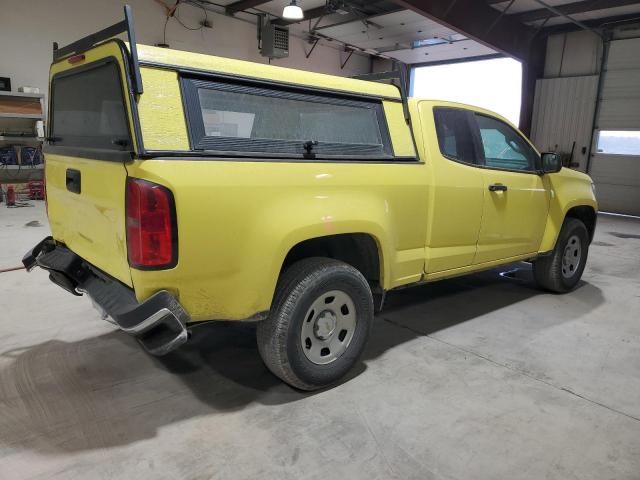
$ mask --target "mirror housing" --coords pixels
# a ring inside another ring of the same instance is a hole
[[[549,152],[545,153],[542,153],[541,157],[542,167],[542,174],[551,173],[555,173],[561,170],[563,166],[562,159],[560,155],[554,152]]]

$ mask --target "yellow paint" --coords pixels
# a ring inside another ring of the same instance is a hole
[[[543,178],[536,174],[486,169],[482,169],[484,201],[482,215],[482,224],[478,240],[478,247],[473,263],[479,264],[520,255],[535,254],[538,250],[548,214],[549,204],[549,194],[543,184]],[[489,192],[489,185],[498,183],[508,186],[508,192]]]
[[[371,235],[379,246],[384,289],[421,280],[424,260],[424,241],[427,224],[426,170],[423,164],[296,163],[210,160],[139,160],[127,166],[129,175],[166,185],[175,195],[179,233],[179,261],[175,269],[164,271],[131,271],[137,296],[141,301],[163,287],[178,290],[180,301],[195,320],[216,319],[242,319],[269,309],[282,262],[291,248],[307,239],[334,234],[359,232]]]
[[[132,286],[127,256],[125,229],[125,213],[124,208],[126,172],[125,167],[120,163],[80,158],[46,153],[46,177],[48,208],[48,215],[53,237],[89,262],[127,285]],[[52,65],[50,71],[51,78],[56,74],[108,57],[113,57],[117,60],[122,78],[125,78],[123,57],[117,43],[112,41],[85,52],[85,61],[74,65],[64,59]],[[70,193],[66,187],[66,172],[70,168],[81,171],[82,194]],[[130,110],[129,97],[123,85],[123,93],[128,113]],[[129,114],[130,129],[134,127]]]
[[[525,260],[532,258],[531,255],[517,255],[519,256],[508,257],[483,263],[475,264],[428,274],[425,277],[425,282],[429,283],[430,282],[451,278],[490,269],[498,266],[512,263]]]
[[[48,153],[46,157],[46,176],[48,211],[49,222],[53,237],[58,241],[63,243],[84,259],[126,284],[132,286],[127,258],[124,210],[124,203],[126,172],[124,166],[120,163],[71,157]],[[70,193],[66,188],[66,171],[69,168],[81,171],[82,194]]]
[[[407,127],[407,123],[404,114],[402,103],[396,102],[384,101],[383,105],[395,156],[404,157],[415,157],[416,153],[411,136],[411,131]]]
[[[440,154],[432,114],[434,105],[456,106],[494,115],[484,110],[445,102],[413,100],[409,103],[417,153],[399,102],[383,102],[395,156],[420,156],[417,163],[367,163],[220,159],[158,158],[119,164],[53,156],[47,156],[49,209],[54,237],[100,268],[134,288],[140,302],[163,288],[175,293],[194,321],[214,319],[242,320],[269,309],[284,258],[296,244],[309,239],[335,234],[362,233],[372,236],[379,249],[381,285],[385,289],[460,275],[531,257],[552,249],[567,210],[576,204],[597,207],[587,176],[567,170],[543,176],[491,171],[451,161]],[[179,263],[170,270],[144,271],[127,268],[124,238],[124,188],[126,175],[166,185],[175,197],[179,237]],[[391,86],[183,52],[140,46],[140,58],[150,61],[339,90],[397,97],[397,90]],[[145,146],[153,150],[188,150],[187,131],[176,71],[145,66],[142,70],[145,92],[138,101]],[[69,166],[82,169],[83,189],[87,178],[87,194],[78,198],[64,190],[64,170]],[[487,185],[499,181],[510,184],[509,199],[488,194]],[[105,46],[88,52],[92,58],[114,52]],[[57,64],[51,71],[66,68]]]
[[[414,126],[418,134],[416,138],[424,157],[429,174],[427,175],[428,203],[428,227],[425,238],[426,251],[425,272],[431,273],[460,267],[471,264],[476,251],[476,244],[481,224],[483,200],[482,175],[481,170],[476,167],[452,161],[442,156],[440,152],[433,116],[433,108],[436,104],[430,101],[412,100],[414,118],[419,119],[419,124]]]
[[[399,89],[394,86],[382,83],[372,82],[281,67],[196,53],[137,44],[139,60],[166,65],[239,76],[263,79],[293,84],[350,92],[400,99]]]
[[[178,74],[174,71],[143,67],[141,73],[145,93],[139,97],[138,107],[144,146],[149,150],[189,150],[189,145],[186,122],[183,110],[182,100],[178,78]]]
[[[550,201],[550,207],[539,251],[541,253],[552,251],[567,212],[571,209],[578,206],[588,206],[598,211],[598,204],[591,186],[591,180],[589,176],[583,173],[564,168],[559,173],[543,176],[544,187],[549,191]]]

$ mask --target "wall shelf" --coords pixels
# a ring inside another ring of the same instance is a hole
[[[34,98],[44,98],[44,94],[40,93],[30,93],[16,92],[12,92],[0,91],[0,97],[13,97]]]
[[[44,141],[43,137],[26,136],[14,135],[0,135],[0,142],[28,143],[39,143]]]
[[[43,115],[41,114],[33,114],[11,113],[4,113],[0,112],[0,118],[9,118],[24,119],[28,119],[43,120]]]

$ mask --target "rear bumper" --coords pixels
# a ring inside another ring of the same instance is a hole
[[[137,301],[133,290],[102,272],[65,247],[55,243],[52,237],[47,237],[26,253],[22,260],[28,272],[37,266],[48,271],[50,280],[69,292],[78,296],[85,293],[125,332],[136,337],[146,350],[153,355],[163,355],[177,348],[188,340],[188,332],[186,326],[189,321],[189,316],[173,295],[166,291],[160,291],[141,303]]]

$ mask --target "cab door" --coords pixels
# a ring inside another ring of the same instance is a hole
[[[431,102],[421,101],[419,105],[429,176],[428,218],[425,247],[425,273],[430,274],[470,266],[476,254],[476,246],[480,229],[483,204],[483,172],[479,164],[480,159],[472,132],[473,126],[472,114],[467,110],[443,104],[432,106]]]
[[[504,260],[538,251],[542,238],[549,208],[549,195],[538,172],[539,166],[539,155],[517,130],[498,118],[474,112],[476,138],[483,158],[483,178],[484,198],[482,216],[482,221],[474,264],[480,264],[493,261]]]

